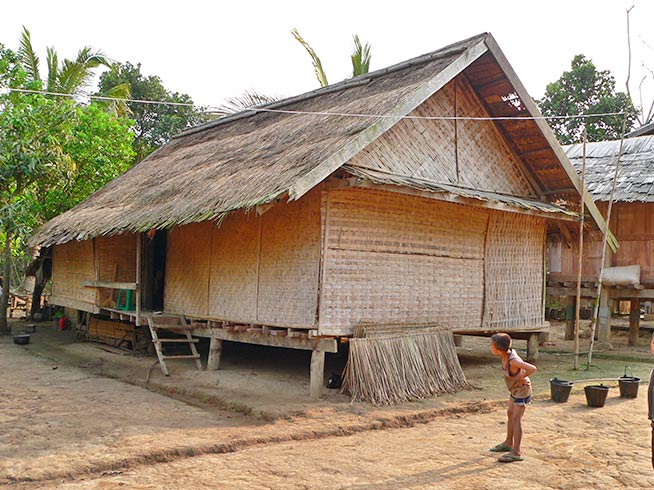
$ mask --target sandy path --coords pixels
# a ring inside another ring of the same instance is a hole
[[[260,445],[232,453],[200,456],[168,463],[140,466],[130,470],[74,482],[50,482],[38,488],[87,489],[113,489],[124,488],[143,489],[216,488],[235,489],[338,488],[361,489],[434,488],[444,489],[477,488],[481,489],[536,488],[587,489],[654,488],[654,472],[650,463],[650,428],[645,416],[646,403],[644,397],[633,400],[620,400],[614,392],[603,409],[588,409],[582,394],[573,394],[568,404],[560,405],[541,400],[529,408],[526,421],[525,462],[508,465],[499,464],[487,448],[502,439],[505,428],[503,410],[497,407],[488,413],[460,414],[439,417],[433,422],[409,428],[364,432],[350,436]]]

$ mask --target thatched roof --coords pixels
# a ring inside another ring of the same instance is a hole
[[[30,241],[36,247],[99,236],[139,231],[219,218],[229,212],[270,202],[282,195],[297,199],[346,163],[355,155],[462,72],[493,116],[536,116],[538,111],[490,34],[482,34],[403,63],[263,107],[267,109],[314,113],[304,114],[250,110],[203,125],[184,132],[72,209],[45,224]],[[496,123],[521,159],[541,201],[579,201],[579,180],[546,123],[541,120],[527,119],[523,121],[507,120]],[[371,115],[366,117],[319,115],[315,112]],[[590,210],[602,228],[603,221],[593,204],[588,202]]]
[[[626,138],[631,138],[639,136],[652,135],[654,135],[654,122],[652,122],[641,127],[626,134]]]
[[[626,138],[623,143],[623,147],[619,173],[614,196],[614,202],[654,202],[654,136],[640,136],[633,138]],[[609,201],[619,151],[620,140],[588,143],[586,151],[586,187],[596,201]],[[569,159],[580,175],[582,166],[583,144],[576,144],[564,147]]]

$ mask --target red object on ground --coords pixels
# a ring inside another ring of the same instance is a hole
[[[58,326],[59,330],[62,331],[67,329],[68,325],[68,321],[66,317],[62,317],[59,319]]]

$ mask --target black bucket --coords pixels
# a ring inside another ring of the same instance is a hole
[[[625,398],[635,398],[637,397],[640,380],[640,378],[633,376],[633,372],[631,372],[631,367],[627,366],[625,370],[624,376],[618,378],[619,384],[620,393],[620,397]],[[631,376],[627,376],[627,370],[630,371]]]
[[[592,385],[584,387],[588,407],[602,407],[605,405],[606,399],[608,395],[609,387],[602,385]]]
[[[552,400],[559,403],[563,403],[567,402],[572,388],[574,384],[574,382],[562,380],[555,378],[550,379],[551,397]]]

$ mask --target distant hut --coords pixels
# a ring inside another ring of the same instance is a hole
[[[311,393],[322,390],[324,352],[335,352],[338,337],[348,337],[361,322],[426,323],[449,326],[456,332],[483,335],[502,330],[531,337],[530,352],[535,355],[537,333],[544,330],[545,241],[547,224],[575,222],[581,183],[555,138],[539,112],[490,34],[482,34],[408,61],[276,103],[266,105],[187,130],[71,210],[46,223],[30,241],[44,256],[52,256],[52,303],[96,315],[111,315],[141,325],[157,310],[192,321],[193,335],[212,338],[209,367],[217,367],[222,339],[312,350]],[[587,207],[602,228],[602,217],[589,198]],[[121,306],[130,290],[136,304]],[[117,290],[124,290],[116,308]]]
[[[604,267],[640,265],[640,281],[630,287],[608,287],[603,295],[599,338],[603,341],[610,341],[610,311],[614,300],[629,300],[631,304],[631,318],[630,343],[635,344],[637,340],[640,314],[640,300],[651,301],[654,297],[654,135],[629,137],[624,140],[619,172],[614,195],[610,226],[620,245],[616,253],[608,253]],[[586,185],[594,200],[605,214],[609,202],[613,178],[620,149],[620,140],[589,143],[586,149]],[[574,241],[566,245],[566,238],[554,234],[549,241],[549,257],[548,294],[569,297],[570,312],[575,294],[578,268],[578,243]],[[582,279],[584,283],[583,296],[592,299],[596,294],[596,283],[600,269],[602,240],[600,236],[589,234],[584,241],[582,272]],[[580,174],[582,165],[583,145],[577,144],[564,147],[568,157]],[[645,134],[649,130],[646,126],[638,130]],[[654,131],[654,125],[650,125],[649,131]]]

